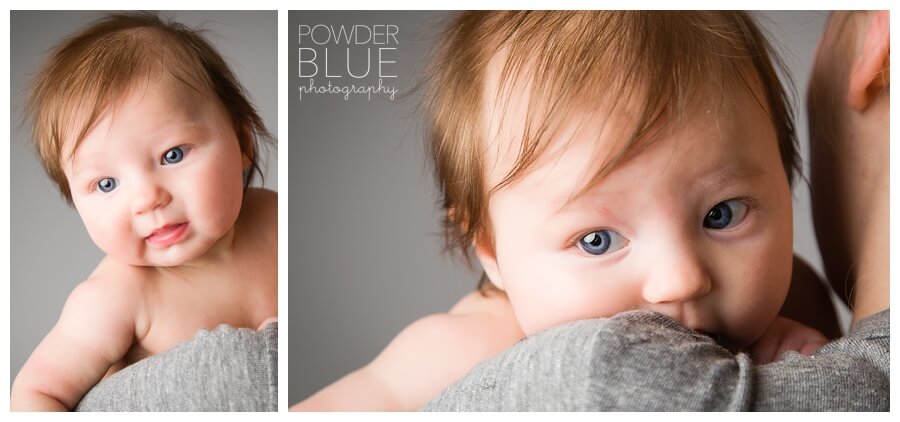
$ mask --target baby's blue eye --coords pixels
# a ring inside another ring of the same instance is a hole
[[[614,231],[608,230],[597,230],[586,235],[578,241],[578,246],[585,252],[592,255],[601,255],[621,249],[627,244],[627,240],[621,235]]]
[[[117,183],[116,179],[110,178],[103,178],[97,182],[97,188],[101,191],[105,193],[111,192],[117,187]]]
[[[716,205],[708,212],[703,221],[703,227],[719,230],[731,227],[743,221],[748,211],[748,206],[740,200],[733,199],[727,201],[721,202]]]
[[[162,159],[162,164],[175,164],[181,161],[185,155],[185,151],[181,146],[172,148],[165,152]]]

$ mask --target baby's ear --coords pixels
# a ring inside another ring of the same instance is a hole
[[[473,248],[478,259],[486,275],[493,285],[499,289],[504,290],[503,283],[498,268],[496,254],[492,239],[488,236],[480,235],[473,244]]]
[[[870,16],[862,49],[851,68],[849,77],[848,100],[850,106],[856,110],[863,111],[868,107],[878,94],[882,90],[889,86],[889,11],[876,11]]]

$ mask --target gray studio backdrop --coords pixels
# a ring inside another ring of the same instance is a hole
[[[402,91],[412,88],[424,66],[439,25],[449,15],[444,12],[291,12],[289,16],[289,125],[290,141],[289,258],[289,402],[293,404],[373,359],[403,327],[426,314],[445,311],[475,286],[476,274],[442,253],[436,192],[424,152],[421,114],[417,110],[419,92],[391,101],[385,94],[372,96],[309,91],[311,79],[315,88],[364,86],[395,85]],[[808,174],[807,124],[803,98],[814,52],[828,16],[827,12],[758,12],[761,24],[770,31],[798,87],[798,126],[804,164],[804,174]],[[800,179],[794,188],[795,250],[821,273],[821,261],[813,233],[806,180]],[[365,30],[361,39],[335,43],[327,28],[310,29],[316,25],[350,28],[364,24],[377,33],[396,32],[396,42],[388,36],[369,37]],[[380,60],[397,62],[384,64],[383,78],[377,76],[378,48],[397,48],[384,51]],[[350,49],[349,74],[365,77],[357,79],[348,75],[346,49]],[[326,73],[324,51],[329,53]]]
[[[50,12],[12,11],[10,17],[10,90],[11,94],[10,173],[10,254],[10,372],[11,382],[32,351],[55,323],[71,290],[88,276],[104,255],[90,240],[74,208],[68,207],[52,183],[45,175],[30,142],[30,128],[20,124],[29,80],[52,46],[89,22],[101,16],[102,12],[58,11]],[[277,13],[268,11],[227,12],[209,11],[179,11],[161,13],[193,28],[205,28],[209,30],[205,35],[223,55],[246,89],[272,134],[277,134]],[[264,148],[263,162],[265,187],[277,191],[277,147]]]

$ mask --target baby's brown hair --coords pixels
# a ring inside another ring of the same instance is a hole
[[[626,111],[637,123],[603,160],[601,166],[585,186],[585,190],[610,172],[615,166],[645,149],[663,130],[689,117],[692,101],[717,81],[721,94],[726,81],[739,81],[768,114],[775,128],[782,162],[789,184],[800,165],[791,104],[775,70],[783,64],[750,15],[737,11],[681,12],[619,11],[495,11],[491,12],[464,12],[453,18],[442,36],[428,73],[427,112],[427,147],[434,164],[444,215],[443,227],[447,250],[459,250],[468,261],[472,244],[491,238],[487,208],[490,195],[524,175],[547,148],[563,123],[578,111],[589,110],[604,99],[613,103],[612,111]],[[497,186],[487,186],[484,159],[489,137],[483,111],[485,94],[508,101],[513,90],[524,88],[530,96],[525,124],[521,129],[520,150],[515,164]],[[497,92],[484,93],[489,64],[500,70]],[[478,288],[483,291],[493,288],[483,275]]]
[[[74,139],[73,153],[96,122],[140,79],[154,77],[154,72],[165,71],[196,93],[213,95],[227,111],[240,144],[240,150],[252,163],[244,178],[244,185],[248,187],[255,173],[260,173],[258,139],[271,137],[264,124],[240,83],[216,49],[197,31],[175,22],[167,22],[149,11],[107,15],[58,44],[32,82],[26,113],[32,122],[32,135],[45,171],[56,184],[68,203],[72,203],[70,187],[63,171],[63,146],[67,139]]]

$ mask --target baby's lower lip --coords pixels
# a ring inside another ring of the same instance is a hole
[[[168,246],[177,243],[183,239],[187,232],[188,224],[187,222],[178,224],[168,225],[155,231],[150,235],[146,237],[146,241],[155,246]]]

